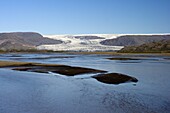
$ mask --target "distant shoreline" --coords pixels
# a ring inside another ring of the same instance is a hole
[[[49,51],[42,50],[38,51],[14,51],[4,52],[0,52],[0,54],[18,54],[16,53],[23,54],[21,53],[26,54],[35,54],[50,53],[56,53],[71,54],[77,54],[88,55],[92,54],[96,55],[94,54],[99,55],[157,55],[166,56],[170,56],[170,53],[154,53],[150,52],[146,53],[130,53],[130,52],[128,53],[114,52],[101,51],[100,53],[100,51],[92,52],[78,52],[74,51],[76,52],[68,51]]]

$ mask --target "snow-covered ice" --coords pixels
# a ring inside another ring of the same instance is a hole
[[[63,41],[64,42],[60,44],[48,45],[42,45],[38,46],[38,49],[43,49],[59,51],[112,51],[119,50],[124,47],[122,46],[109,46],[100,44],[100,42],[106,39],[110,39],[115,38],[120,35],[108,34],[86,34],[82,35],[83,34],[79,35],[44,35],[44,37],[46,37],[59,40]],[[104,38],[102,39],[82,39],[74,38],[77,36],[96,36]]]

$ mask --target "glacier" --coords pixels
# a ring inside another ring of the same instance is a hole
[[[115,34],[81,34],[79,35],[42,35],[45,37],[58,40],[60,40],[64,43],[59,44],[45,45],[41,45],[37,47],[37,48],[41,50],[43,49],[47,50],[62,51],[114,51],[119,50],[123,48],[123,46],[109,46],[100,44],[100,42],[107,39],[111,39],[116,38],[121,35]],[[96,36],[101,38],[95,39],[89,39],[75,38],[78,36]]]

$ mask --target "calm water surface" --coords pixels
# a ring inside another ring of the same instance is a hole
[[[66,113],[70,112],[81,113],[92,113],[96,112],[103,113],[129,113],[136,112],[140,113],[147,112],[154,112],[158,113],[162,112],[166,113],[170,112],[170,71],[170,62],[169,57],[165,56],[155,56],[151,55],[145,56],[142,55],[138,56],[122,56],[100,55],[85,55],[63,54],[0,54],[0,60],[22,61],[31,62],[47,63],[56,64],[63,64],[67,65],[91,68],[104,70],[109,72],[113,72],[125,74],[135,77],[140,81],[136,84],[130,83],[126,83],[118,85],[113,85],[101,83],[96,80],[91,78],[85,79],[79,79],[75,77],[69,77],[50,74],[44,74],[29,72],[23,72],[15,71],[7,69],[0,69],[0,113]],[[106,59],[112,57],[132,57],[139,58],[142,60],[128,60],[124,61],[116,60],[110,60]]]

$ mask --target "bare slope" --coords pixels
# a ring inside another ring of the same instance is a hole
[[[141,53],[145,52],[143,53],[150,52],[170,52],[170,40],[160,40],[162,41],[148,43],[140,45],[141,46],[129,46],[124,48],[119,51],[120,52],[127,52],[125,53],[129,52],[128,53],[134,52],[132,53]]]
[[[15,49],[20,50],[31,49],[35,49],[36,47],[36,46],[44,44],[57,44],[62,43],[62,41],[46,38],[41,35],[41,34],[33,32],[15,32],[11,33],[0,33],[0,49],[5,50]]]
[[[130,46],[137,45],[141,45],[145,43],[156,42],[162,40],[166,40],[170,39],[170,35],[124,35],[113,39],[109,39],[99,42],[103,45],[116,46]]]

